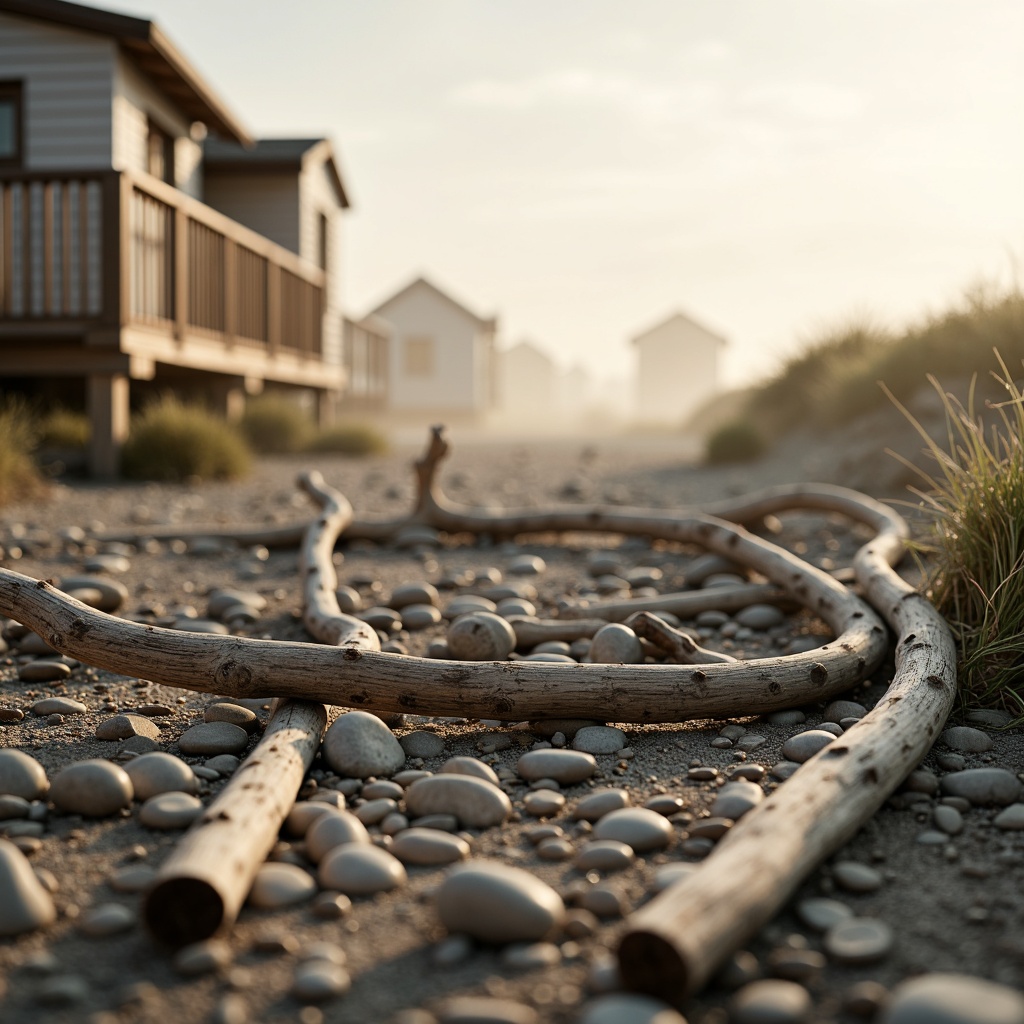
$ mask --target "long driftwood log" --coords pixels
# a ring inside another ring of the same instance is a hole
[[[152,934],[169,944],[180,945],[209,937],[234,922],[261,864],[265,861],[318,750],[333,709],[315,701],[277,699],[263,737],[226,786],[165,860],[145,900],[143,916]],[[332,557],[335,542],[354,517],[350,503],[336,491],[325,486],[318,473],[301,476],[300,484],[322,506],[321,516],[305,531],[300,560],[304,594],[304,625],[319,642],[349,649],[379,650],[379,637],[366,623],[340,612],[335,595],[337,583]]]

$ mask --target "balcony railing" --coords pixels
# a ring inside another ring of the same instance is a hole
[[[314,358],[321,357],[325,274],[298,256],[153,177],[125,172],[0,172],[0,322],[114,327],[141,326],[171,334],[174,338],[207,337],[231,346],[237,343]]]

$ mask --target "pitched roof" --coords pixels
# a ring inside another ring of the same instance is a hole
[[[282,138],[260,139],[250,146],[243,146],[233,142],[208,137],[203,144],[205,174],[241,170],[253,172],[281,170],[301,170],[307,161],[322,160],[337,192],[342,207],[348,208],[350,204],[330,142],[327,138]]]
[[[424,277],[418,276],[372,310],[372,314],[387,316],[383,311],[412,290],[420,286],[424,286],[449,305],[476,322],[484,330],[497,330],[497,321],[496,317],[486,318],[480,317]]]
[[[648,329],[634,336],[630,341],[634,344],[643,341],[649,336],[676,321],[680,321],[690,327],[695,328],[711,339],[722,345],[727,344],[727,339],[698,321],[678,310],[677,310],[670,315]]]
[[[157,25],[149,20],[60,0],[0,0],[0,12],[49,22],[110,37],[116,40],[120,47],[191,120],[203,122],[212,131],[243,144],[251,142],[249,134],[224,103]]]

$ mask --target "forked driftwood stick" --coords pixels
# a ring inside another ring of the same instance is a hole
[[[145,900],[143,915],[153,935],[173,946],[206,939],[234,922],[259,868],[270,852],[320,745],[332,709],[317,701],[278,699],[263,737],[229,782],[168,856]],[[319,474],[300,477],[300,483],[322,506],[322,515],[305,532],[300,561],[304,587],[304,623],[312,635],[323,643],[355,649],[379,650],[378,634],[360,620],[341,614],[335,597],[336,578],[332,560],[334,542],[352,519],[352,506],[337,492],[324,486]]]
[[[866,717],[806,763],[768,799],[740,819],[699,868],[632,916],[619,948],[620,973],[627,987],[653,993],[674,1002],[700,989],[729,954],[748,939],[782,907],[810,871],[854,835],[927,752],[949,714],[956,690],[955,647],[948,627],[933,607],[890,569],[892,536],[866,544],[855,557],[856,577],[874,605],[882,610],[898,637],[895,676],[886,694]]]
[[[627,623],[639,637],[648,641],[675,660],[678,664],[712,664],[737,662],[736,658],[727,654],[703,648],[686,633],[673,627],[653,613],[644,611],[628,618]]]

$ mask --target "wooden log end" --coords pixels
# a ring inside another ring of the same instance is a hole
[[[188,876],[167,878],[157,882],[147,894],[143,908],[143,918],[148,929],[157,940],[175,948],[210,938],[220,930],[225,921],[225,906],[222,896],[211,883],[203,879]]]
[[[649,994],[674,1005],[679,1005],[685,996],[696,990],[701,982],[694,983],[691,971],[680,948],[669,939],[657,931],[636,927],[625,934],[618,948],[619,973],[624,987],[630,990]]]

